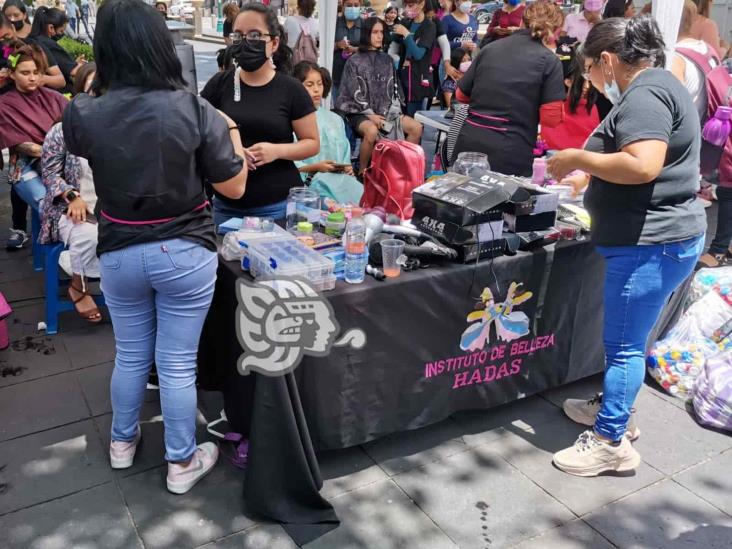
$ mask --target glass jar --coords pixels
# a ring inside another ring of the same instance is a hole
[[[490,171],[490,165],[486,154],[475,152],[460,152],[452,168],[453,172],[463,175],[469,175],[472,170],[476,169],[486,171]]]
[[[295,187],[290,190],[287,200],[286,221],[286,228],[288,231],[295,230],[299,222],[308,222],[316,225],[320,220],[320,195],[315,191],[306,187]]]

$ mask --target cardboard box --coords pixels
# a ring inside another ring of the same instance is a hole
[[[427,183],[413,190],[413,205],[414,209],[413,224],[423,231],[449,244],[460,244],[478,241],[480,230],[489,230],[492,225],[486,225],[500,220],[507,201],[518,199],[523,202],[530,198],[529,192],[519,186],[517,182],[511,178],[490,172],[483,172],[482,177],[470,177],[451,173]]]
[[[529,199],[523,202],[507,202],[505,209],[506,213],[517,216],[544,213],[556,211],[559,205],[559,194],[550,192],[540,187],[531,184],[523,187],[530,193]]]
[[[504,219],[508,230],[512,232],[519,233],[541,231],[552,228],[556,224],[557,210],[548,212],[525,215],[518,215],[504,214]]]
[[[464,263],[475,262],[479,247],[480,249],[480,259],[492,258],[504,255],[506,244],[505,239],[502,238],[498,240],[475,243],[456,245],[453,246],[458,253],[458,257],[457,261]]]

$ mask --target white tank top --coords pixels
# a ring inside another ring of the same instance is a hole
[[[689,92],[700,115],[706,115],[706,91],[704,75],[693,62],[687,59],[682,54],[676,53],[674,54],[684,61],[684,71],[685,87]],[[677,48],[686,48],[705,55],[709,52],[709,47],[704,41],[692,39],[685,39],[677,44]]]

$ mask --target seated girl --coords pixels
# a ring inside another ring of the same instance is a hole
[[[564,114],[563,121],[554,127],[542,127],[541,136],[550,150],[562,150],[570,148],[583,148],[587,139],[601,122],[596,104],[598,93],[582,75],[583,69],[578,58],[572,55],[570,60],[563,62],[564,78],[565,86],[569,89],[564,104]]]
[[[362,139],[360,150],[360,171],[362,172],[369,166],[374,146],[379,138],[404,139],[419,144],[422,134],[422,126],[412,118],[401,114],[404,103],[404,96],[396,72],[393,59],[383,51],[384,31],[385,25],[380,19],[372,17],[363,22],[358,53],[351,56],[346,63],[343,74],[336,103],[336,109],[346,114],[352,128]]]
[[[470,53],[461,47],[458,47],[451,51],[451,66],[457,68],[460,77],[468,70],[472,61]],[[443,81],[441,86],[447,108],[451,108],[453,95],[454,95],[457,88],[457,84],[460,78],[455,78],[449,75],[443,80]]]
[[[350,146],[342,117],[321,106],[321,100],[327,98],[332,86],[332,80],[328,71],[309,61],[304,61],[295,66],[293,76],[302,82],[313,101],[316,110],[316,115],[320,138],[320,152],[311,158],[295,162],[304,180],[322,196],[334,199],[340,203],[359,203],[363,190],[363,185],[355,178],[350,156]]]
[[[99,261],[96,254],[98,235],[97,224],[93,214],[97,199],[92,172],[86,159],[68,153],[64,140],[62,124],[58,123],[53,126],[46,136],[42,150],[42,178],[47,191],[40,208],[42,225],[39,239],[41,243],[61,241],[68,245],[72,272],[72,280],[68,290],[69,296],[80,316],[91,323],[99,323],[103,318],[93,299],[87,292],[86,278],[100,278]],[[88,63],[77,72],[74,92],[88,92],[95,74],[95,63]]]

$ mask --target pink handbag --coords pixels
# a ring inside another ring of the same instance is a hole
[[[12,309],[4,297],[4,295],[0,291],[0,350],[5,350],[9,345],[9,340],[8,329],[6,319],[12,312]]]

